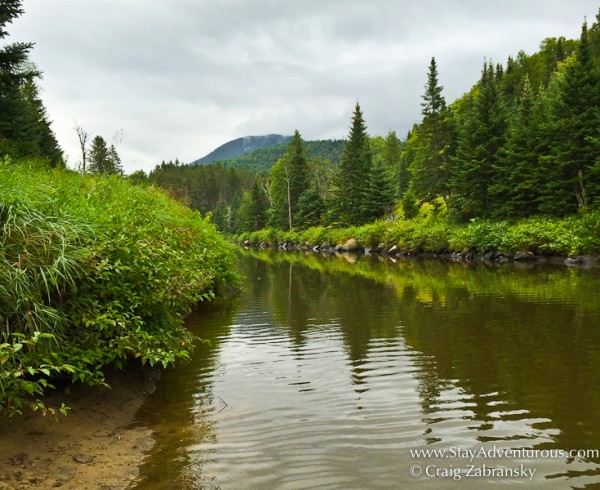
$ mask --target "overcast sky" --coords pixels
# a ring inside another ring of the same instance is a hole
[[[73,167],[80,161],[74,121],[110,142],[118,131],[123,131],[117,145],[127,173],[140,169],[148,171],[163,159],[196,160],[227,141],[241,136],[300,131],[304,139],[342,139],[347,135],[354,104],[359,100],[371,135],[383,135],[394,129],[401,138],[420,117],[420,101],[431,56],[436,57],[445,97],[449,103],[467,91],[478,79],[484,59],[505,63],[507,57],[521,50],[533,54],[545,37],[578,38],[585,15],[593,23],[599,5],[597,0],[156,0],[23,0],[25,14],[9,27],[9,41],[31,41],[37,43],[30,57],[44,73],[42,95],[60,143]]]

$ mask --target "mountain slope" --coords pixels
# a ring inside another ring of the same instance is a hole
[[[190,163],[190,165],[194,165],[207,164],[216,161],[228,160],[262,148],[270,147],[287,143],[291,140],[291,136],[286,136],[275,134],[260,136],[248,136],[230,141],[219,147],[207,155]]]
[[[243,168],[254,172],[267,171],[288,151],[288,143],[277,145],[259,149],[242,155],[237,157],[224,160],[222,162],[226,167],[235,168]],[[324,159],[329,160],[336,166],[341,157],[345,140],[319,140],[317,141],[305,141],[304,144],[308,157],[320,157]]]

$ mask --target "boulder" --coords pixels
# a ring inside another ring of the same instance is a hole
[[[525,252],[518,252],[514,254],[513,259],[516,261],[533,261],[537,260],[537,259],[536,255],[531,252],[527,251],[523,251]]]
[[[355,251],[360,248],[359,247],[358,241],[354,238],[350,238],[342,245],[342,249],[345,251]]]

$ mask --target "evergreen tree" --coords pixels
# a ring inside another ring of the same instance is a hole
[[[368,184],[366,197],[362,204],[363,208],[362,216],[367,221],[373,220],[382,217],[386,213],[391,211],[394,201],[394,190],[391,181],[389,167],[380,159],[375,159],[371,167],[371,169],[367,178]]]
[[[309,169],[302,139],[300,133],[296,130],[293,137],[288,146],[289,182],[289,186],[290,212],[293,217],[296,213],[300,197],[309,187]],[[293,227],[293,219],[292,224]]]
[[[110,165],[109,152],[106,142],[102,136],[96,136],[92,141],[91,147],[89,153],[88,171],[93,174],[107,174]]]
[[[305,191],[300,197],[298,204],[295,220],[299,229],[304,229],[320,225],[325,211],[325,202],[318,190],[314,187]]]
[[[122,175],[123,172],[121,160],[114,145],[108,147],[106,142],[102,136],[96,136],[92,141],[91,147],[89,151],[88,171],[93,174],[118,175]],[[189,190],[185,193],[189,196]]]
[[[108,150],[108,162],[107,173],[115,175],[123,175],[123,168],[121,159],[116,150],[114,143]]]
[[[265,227],[267,222],[269,205],[265,192],[261,188],[257,179],[256,178],[252,189],[250,203],[248,211],[248,229],[251,231],[259,230]]]
[[[34,80],[42,75],[32,63],[28,63],[28,56],[33,44],[20,42],[6,45],[0,49],[0,154],[6,153],[18,156],[41,156],[47,158],[51,166],[63,165],[62,152],[51,129],[45,109],[39,97],[39,91]],[[20,0],[2,0],[0,4],[0,41],[8,35],[6,26],[23,13]]]
[[[499,167],[500,150],[504,143],[507,124],[503,106],[492,65],[485,63],[479,86],[479,92],[475,97],[465,117],[465,121],[460,129],[457,152],[454,162],[453,176],[450,182],[450,189],[452,193],[451,203],[451,210],[459,219],[466,219],[476,217],[489,216],[495,203],[490,199],[489,188],[495,177],[494,171]],[[502,197],[496,194],[497,199]]]
[[[555,123],[552,128],[554,137],[553,151],[550,158],[552,179],[548,183],[548,194],[554,194],[553,203],[546,201],[546,211],[563,214],[573,211],[578,208],[587,208],[590,203],[600,197],[600,169],[595,163],[600,157],[600,149],[597,142],[600,137],[600,75],[591,55],[588,39],[587,25],[584,21],[576,57],[567,67],[560,84],[560,92],[555,109]]]
[[[341,224],[350,225],[359,225],[367,221],[369,216],[365,212],[367,208],[366,201],[369,197],[369,190],[370,184],[369,179],[372,163],[372,156],[364,119],[358,102],[354,111],[351,130],[343,152],[342,158],[338,167],[333,204],[335,208],[335,213]]]
[[[447,196],[449,192],[448,186],[450,175],[450,162],[452,143],[452,134],[450,128],[449,113],[447,109],[445,100],[442,94],[443,87],[439,85],[437,67],[434,57],[432,58],[429,68],[426,90],[421,104],[423,120],[417,132],[418,143],[415,157],[410,167],[410,171],[413,175],[413,189],[417,197],[421,199],[431,199],[437,196]]]
[[[539,173],[540,130],[542,110],[539,102],[535,100],[527,75],[523,84],[523,88],[517,112],[510,125],[506,144],[501,153],[500,164],[496,169],[494,182],[490,186],[490,195],[496,204],[491,214],[498,217],[515,216],[526,216],[538,212],[540,193],[543,186],[543,175]]]
[[[299,198],[309,187],[309,169],[300,133],[296,131],[288,146],[288,152],[271,168],[271,193],[273,201],[273,208],[271,214],[271,224],[276,227],[288,230],[295,226],[295,217],[298,207]]]

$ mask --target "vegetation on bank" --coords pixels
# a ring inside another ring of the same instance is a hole
[[[509,254],[524,252],[542,255],[563,255],[600,254],[600,211],[590,211],[563,218],[537,216],[515,220],[472,219],[468,224],[455,223],[448,218],[444,200],[440,198],[432,204],[426,203],[421,206],[416,217],[410,219],[398,218],[392,221],[381,220],[361,226],[340,228],[319,226],[301,230],[285,231],[273,228],[265,228],[257,231],[242,233],[234,236],[234,240],[240,243],[247,242],[254,244],[266,243],[279,245],[286,244],[326,247],[344,246],[351,238],[356,239],[358,247],[374,249],[397,247],[398,251],[410,253],[461,253],[467,251],[479,254],[494,252]],[[396,210],[401,214],[402,208]]]
[[[172,200],[154,187],[136,186],[117,176],[91,177],[64,170],[50,170],[7,159],[0,163],[0,320],[2,329],[0,343],[0,411],[20,412],[24,407],[46,409],[39,397],[57,380],[66,379],[91,384],[103,384],[103,367],[111,363],[120,368],[128,360],[136,358],[145,363],[167,365],[189,356],[193,337],[182,325],[182,318],[194,303],[212,299],[218,289],[235,283],[231,249],[208,220]]]

